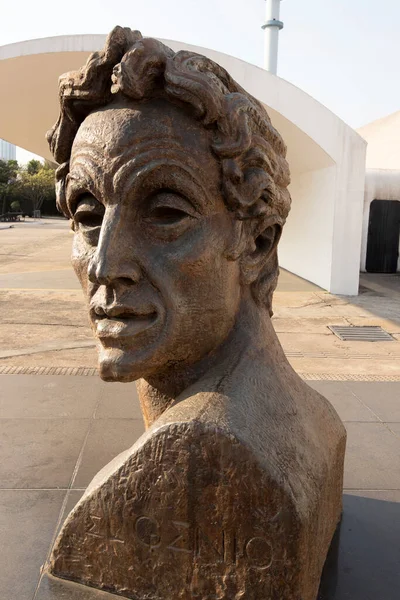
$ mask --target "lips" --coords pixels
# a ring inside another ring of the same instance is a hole
[[[158,312],[155,308],[154,304],[142,298],[142,302],[138,303],[136,297],[136,302],[121,302],[121,299],[114,298],[111,303],[107,303],[105,293],[93,297],[90,308],[90,317],[94,327],[97,337],[103,341],[109,340],[112,344],[112,340],[121,341],[125,339],[130,339],[142,333],[154,325],[157,320]]]
[[[130,313],[127,315],[126,313],[113,317],[105,315],[104,317],[96,316],[93,320],[97,336],[101,339],[121,339],[134,337],[148,329],[154,325],[157,319],[157,313],[155,312],[144,314],[137,314]]]

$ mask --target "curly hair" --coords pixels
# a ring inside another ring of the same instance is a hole
[[[249,223],[263,223],[272,221],[282,227],[290,210],[291,199],[287,187],[290,182],[285,143],[273,126],[264,106],[237,84],[221,66],[204,56],[188,51],[175,52],[157,40],[143,37],[140,32],[116,26],[109,35],[103,50],[92,54],[85,65],[79,71],[67,73],[59,78],[60,115],[55,125],[46,135],[53,156],[60,165],[56,172],[57,207],[71,219],[65,196],[65,183],[73,141],[81,124],[89,113],[112,102],[116,93],[139,102],[161,97],[191,112],[192,116],[212,132],[212,151],[221,163],[221,190],[228,210],[233,211],[238,220]],[[252,283],[253,296],[259,303],[264,303],[271,314],[272,296],[276,287],[279,271],[276,247],[257,280]]]

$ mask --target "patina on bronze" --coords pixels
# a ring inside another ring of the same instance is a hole
[[[315,600],[324,561],[340,516],[345,438],[345,429],[331,405],[302,381],[289,365],[271,325],[271,303],[278,276],[277,244],[290,207],[289,178],[285,144],[261,104],[241,88],[224,69],[204,56],[184,51],[175,53],[157,40],[142,38],[141,33],[118,27],[109,34],[104,51],[92,55],[80,71],[60,77],[60,118],[48,137],[56,162],[58,207],[71,218],[75,232],[72,261],[87,298],[91,323],[98,342],[100,374],[107,381],[137,381],[147,433],[97,475],[66,521],[54,547],[49,568],[53,574],[134,599]]]

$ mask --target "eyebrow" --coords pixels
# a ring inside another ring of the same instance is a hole
[[[182,157],[154,157],[155,152],[151,151],[145,154],[140,154],[139,160],[135,158],[124,165],[115,173],[113,181],[114,185],[114,191],[117,195],[126,196],[127,194],[138,195],[143,191],[147,195],[159,187],[171,188],[186,195],[196,209],[201,209],[204,204],[210,202],[209,193],[201,179],[201,173],[198,168],[194,169],[181,158],[187,159],[187,155],[182,153]],[[157,175],[157,186],[152,185],[153,174]]]
[[[87,163],[78,163],[80,162],[74,164],[72,170],[68,173],[66,183],[66,198],[67,206],[72,214],[74,211],[76,201],[81,194],[86,193],[90,193],[100,204],[101,192],[96,186],[94,179],[87,168]]]

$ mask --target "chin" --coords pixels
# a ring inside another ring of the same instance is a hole
[[[99,353],[99,360],[98,364],[100,377],[105,381],[110,382],[132,382],[152,374],[155,371],[151,364],[151,360],[143,360],[143,356],[139,357],[136,353],[130,353],[126,351],[114,348],[109,350],[101,347]]]

